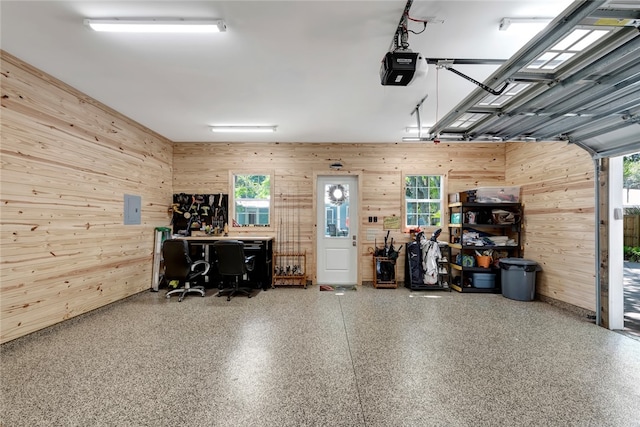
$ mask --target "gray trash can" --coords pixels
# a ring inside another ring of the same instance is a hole
[[[520,258],[504,258],[499,260],[499,264],[501,268],[501,279],[502,295],[513,300],[526,301],[532,301],[535,297],[535,289],[536,271],[540,271],[541,269],[536,261],[528,260]]]

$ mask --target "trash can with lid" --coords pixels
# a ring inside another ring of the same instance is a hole
[[[535,297],[535,288],[536,272],[542,270],[536,261],[519,258],[504,258],[499,260],[499,264],[501,269],[501,279],[502,295],[508,298],[521,301],[532,301]]]

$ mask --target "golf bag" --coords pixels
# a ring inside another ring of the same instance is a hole
[[[421,247],[418,242],[414,241],[407,245],[407,253],[409,269],[410,281],[411,284],[422,284],[423,282],[422,258],[421,253]]]

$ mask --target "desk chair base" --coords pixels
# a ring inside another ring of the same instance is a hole
[[[167,292],[166,297],[168,299],[175,294],[180,294],[178,301],[181,302],[188,293],[199,293],[203,298],[205,295],[205,288],[202,286],[196,286],[192,287],[186,286],[184,288],[180,288],[172,290]]]
[[[223,289],[218,292],[215,296],[219,297],[226,296],[227,296],[227,301],[230,301],[232,297],[238,294],[242,294],[247,296],[249,298],[253,297],[252,296],[252,292],[246,289],[242,288],[231,288],[227,289]]]
[[[248,288],[243,288],[239,287],[239,282],[237,276],[235,284],[234,282],[234,287],[230,288],[224,288],[220,289],[218,293],[215,294],[215,296],[219,297],[227,295],[227,301],[230,301],[232,297],[237,294],[241,294],[245,295],[249,298],[253,297],[252,296],[252,290]]]

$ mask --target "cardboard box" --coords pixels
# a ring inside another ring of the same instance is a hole
[[[460,193],[450,193],[449,196],[449,203],[464,202],[466,201],[466,192],[462,192]]]
[[[449,203],[464,202],[474,202],[475,200],[475,194],[476,190],[470,190],[466,191],[457,193],[449,193]]]

